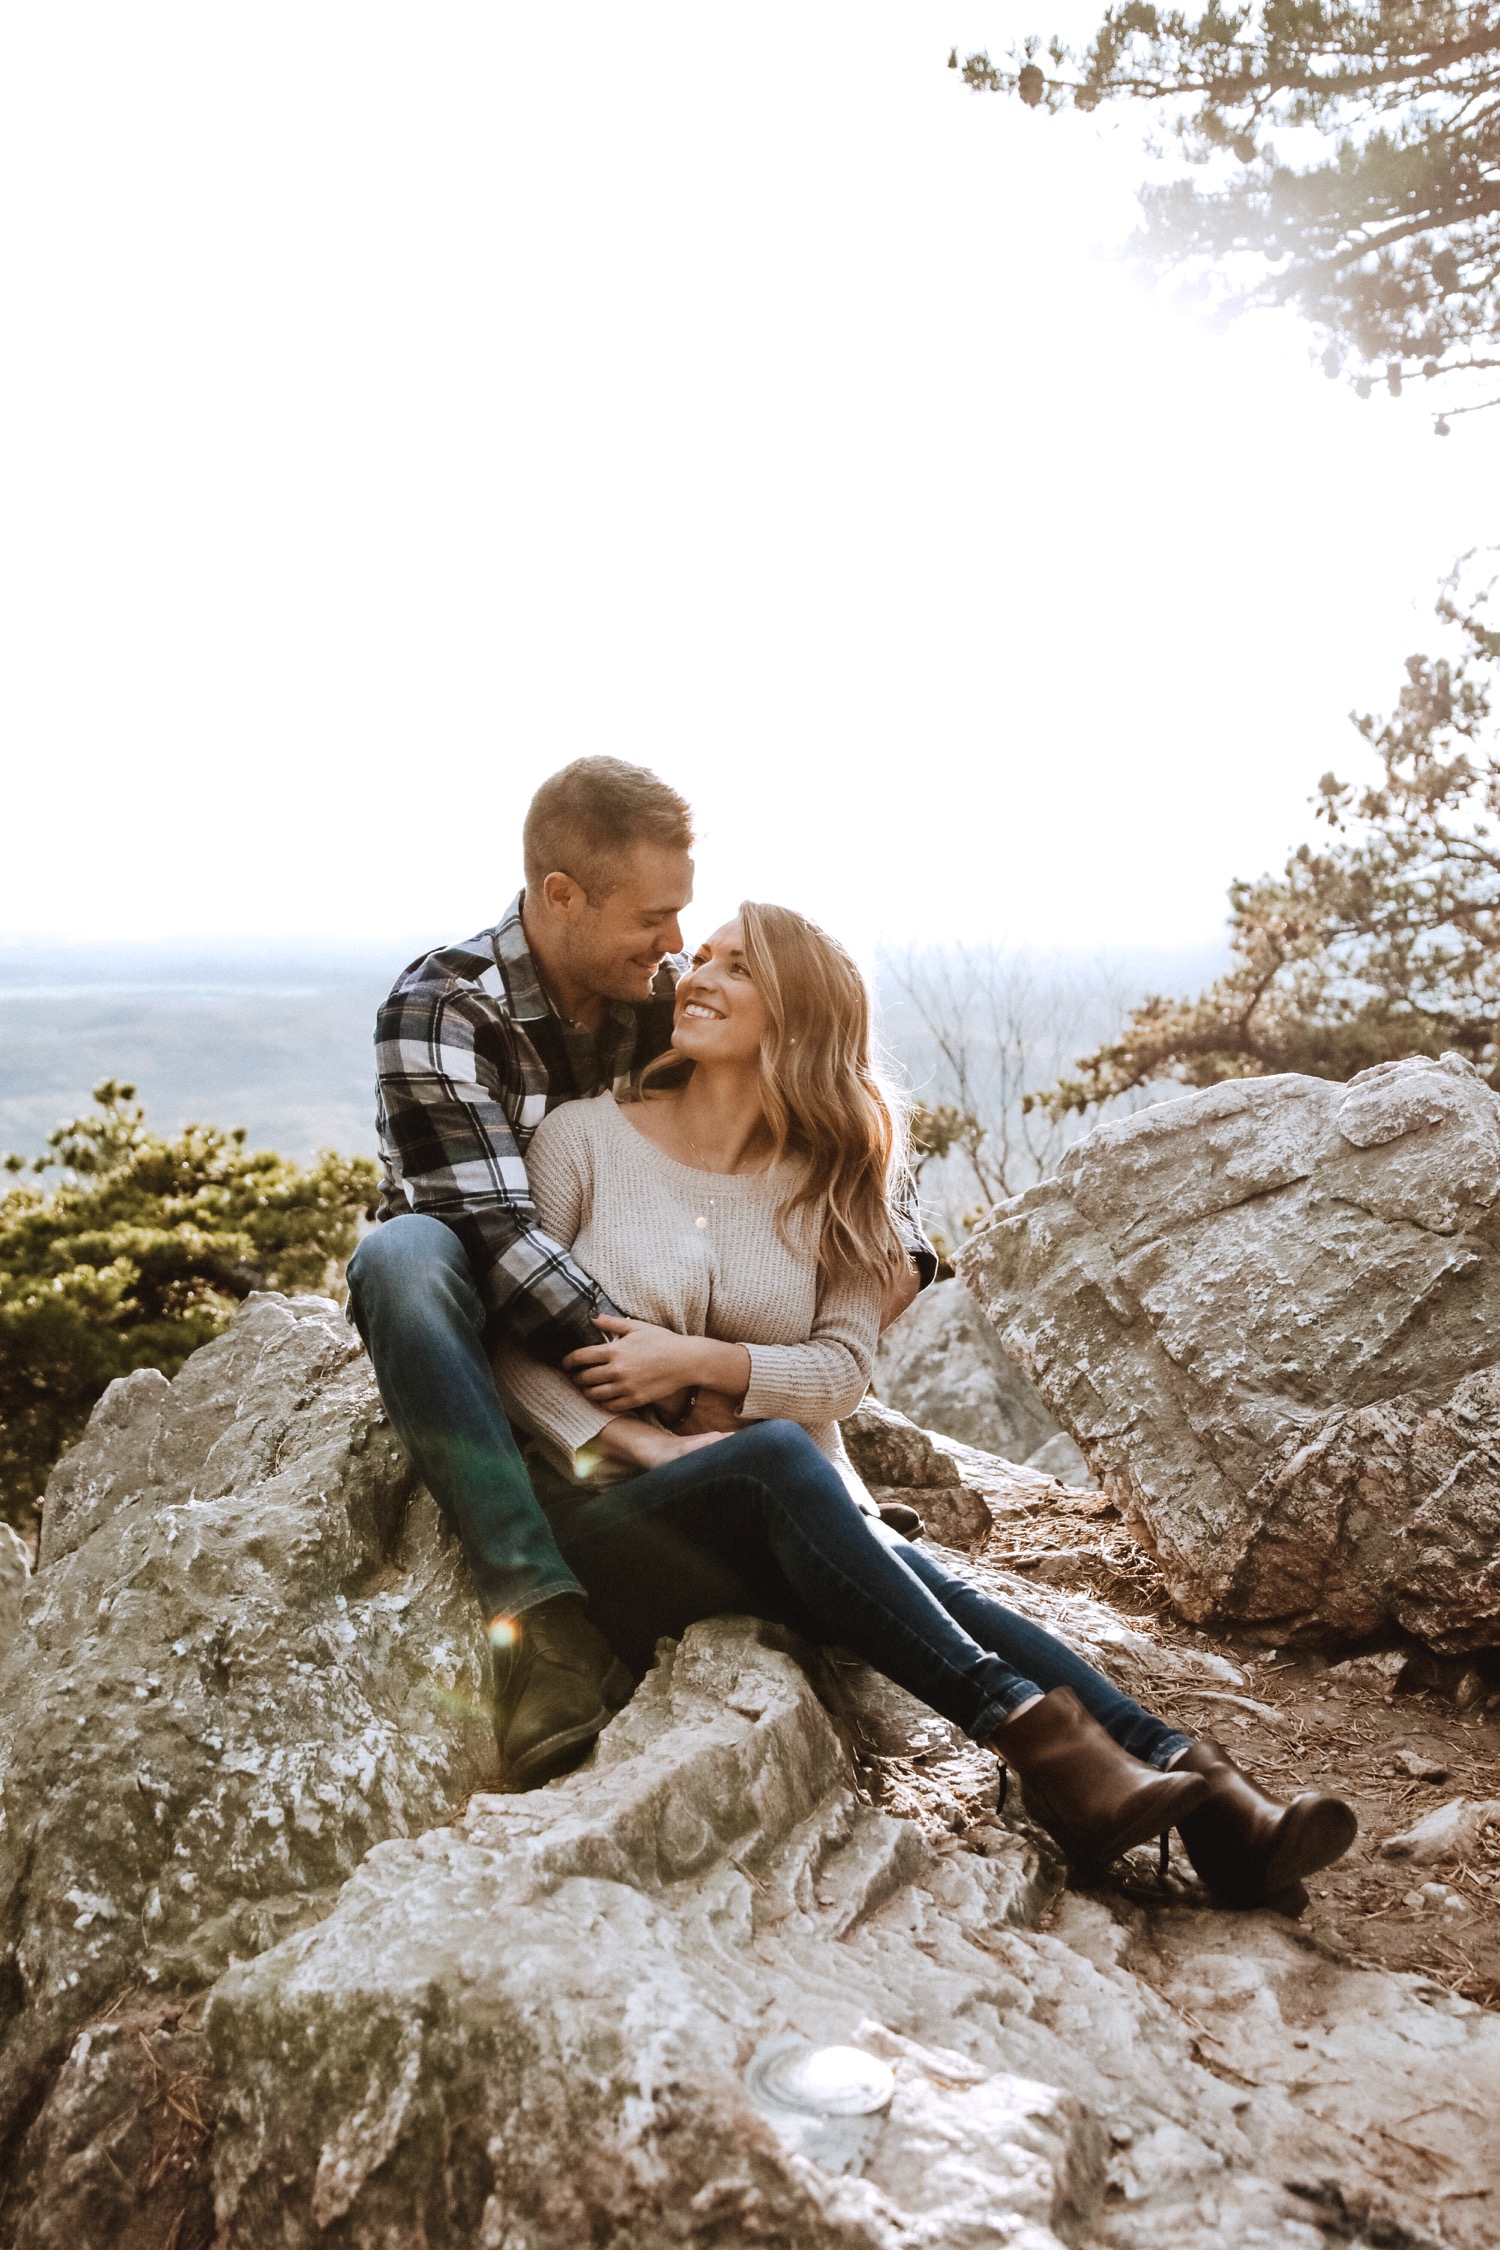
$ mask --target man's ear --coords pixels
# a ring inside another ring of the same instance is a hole
[[[580,885],[569,875],[559,870],[547,875],[540,886],[541,897],[551,912],[570,917],[586,902],[586,895]]]

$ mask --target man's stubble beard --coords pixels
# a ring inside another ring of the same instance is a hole
[[[617,956],[606,962],[580,964],[575,976],[596,999],[637,1004],[650,999],[655,977],[665,956],[660,956],[649,969],[638,968],[633,964],[621,963]]]

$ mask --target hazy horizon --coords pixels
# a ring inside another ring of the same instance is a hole
[[[397,970],[423,946],[369,944],[316,949],[279,941],[141,941],[104,948],[0,938],[0,1153],[38,1154],[52,1127],[87,1108],[93,1086],[107,1076],[135,1083],[152,1127],[170,1133],[193,1121],[246,1127],[250,1143],[302,1160],[324,1145],[359,1154],[375,1152],[372,1019]],[[1058,991],[1075,1011],[1078,1049],[1109,1031],[1121,993],[1150,988],[1195,989],[1217,969],[1226,949],[1086,948],[1017,954],[1012,958],[1046,995]],[[948,1099],[944,1066],[885,963],[875,969],[884,1036],[919,1097]],[[1050,1016],[1035,1045],[1039,1082],[1050,1083],[1060,1051]],[[963,1204],[963,1186],[943,1187],[935,1175],[929,1185],[935,1204]],[[991,1099],[994,1070],[981,1053],[978,1078]]]

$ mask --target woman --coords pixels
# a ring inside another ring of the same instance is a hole
[[[638,1319],[600,1319],[603,1340],[555,1371],[508,1342],[497,1352],[496,1375],[510,1418],[532,1433],[533,1480],[565,1558],[588,1591],[592,1615],[627,1663],[644,1671],[657,1641],[710,1614],[748,1611],[850,1648],[989,1747],[1020,1775],[1027,1809],[1086,1868],[1177,1826],[1198,1872],[1226,1903],[1293,1902],[1301,1878],[1349,1848],[1354,1816],[1335,1798],[1309,1793],[1287,1808],[1264,1796],[1216,1746],[1171,1728],[1120,1692],[1054,1637],[1008,1611],[864,1513],[837,1426],[867,1389],[884,1293],[904,1255],[889,1214],[889,1184],[901,1160],[901,1128],[871,1065],[868,992],[845,949],[789,909],[749,904],[700,948],[677,992],[673,1046],[627,1103],[608,1095],[559,1107],[538,1127],[527,1156],[540,1222]],[[732,1434],[683,1430],[700,1391],[732,1401]]]

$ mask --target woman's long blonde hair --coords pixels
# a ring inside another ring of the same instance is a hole
[[[790,1242],[799,1215],[814,1221],[820,1213],[819,1269],[835,1279],[863,1273],[885,1286],[907,1255],[891,1218],[891,1198],[910,1171],[905,1106],[877,1065],[872,1050],[871,1002],[865,979],[845,946],[803,916],[782,906],[746,901],[740,907],[745,961],[769,1019],[760,1054],[760,1096],[775,1163],[789,1158],[801,1174],[777,1217],[782,1237]],[[670,1050],[642,1075],[642,1091],[683,1064]]]

